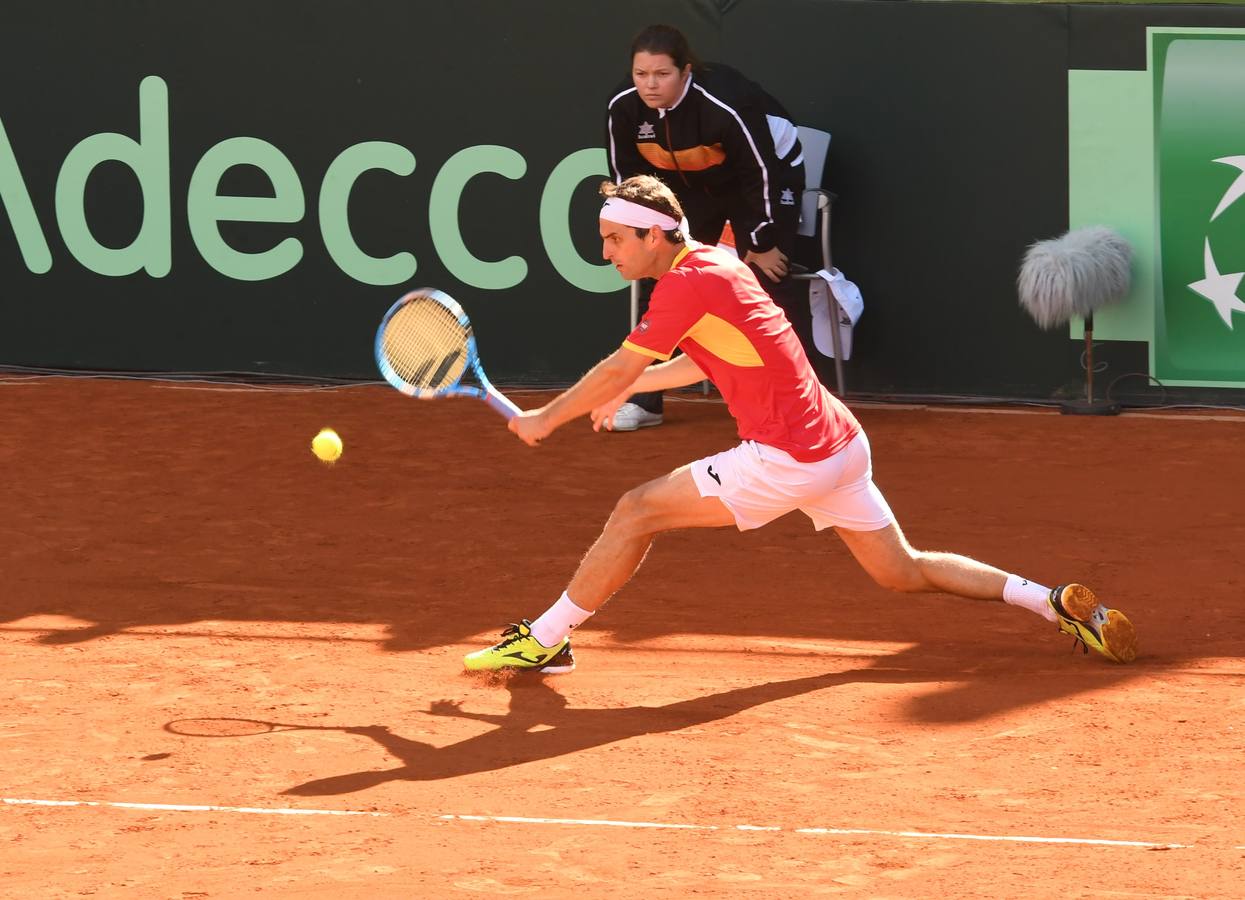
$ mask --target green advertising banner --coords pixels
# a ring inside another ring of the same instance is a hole
[[[1145,30],[1149,61],[1145,71],[1077,70],[1069,71],[1070,225],[1106,224],[1124,235],[1134,247],[1133,288],[1128,299],[1095,315],[1095,336],[1102,340],[1143,341],[1149,343],[1149,375],[1168,387],[1245,388],[1245,228],[1245,29],[1152,27]]]
[[[1245,32],[1155,30],[1151,31],[1151,73],[1153,83],[1158,212],[1159,290],[1155,311],[1154,375],[1161,380],[1184,383],[1245,385],[1245,304],[1240,297],[1240,285],[1245,273],[1245,104]]]

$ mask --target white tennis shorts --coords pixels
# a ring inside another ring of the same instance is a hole
[[[758,528],[797,508],[808,515],[817,530],[833,526],[862,531],[879,530],[895,521],[892,511],[872,479],[871,453],[868,439],[862,431],[839,452],[824,460],[809,463],[797,461],[784,451],[752,441],[746,441],[728,450],[699,460],[690,467],[701,497],[718,497],[735,516],[740,531]]]

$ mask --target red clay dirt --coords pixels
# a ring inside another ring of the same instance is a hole
[[[868,406],[857,410],[873,441],[876,478],[917,547],[961,551],[1046,583],[1083,580],[1135,620],[1142,656],[1127,668],[1072,651],[1071,640],[1025,610],[934,595],[895,595],[872,585],[831,533],[816,534],[798,513],[757,532],[697,531],[660,537],[638,577],[577,634],[575,674],[489,683],[461,675],[460,656],[554,601],[623,490],[735,441],[723,405],[673,400],[661,429],[603,436],[576,422],[533,451],[476,401],[414,402],[380,386],[308,391],[197,389],[166,383],[52,379],[1,384],[0,659],[6,691],[0,721],[0,895],[7,897],[409,897],[437,895],[752,897],[1239,897],[1244,883],[1242,584],[1245,419],[1126,415],[1115,419]],[[299,727],[223,737],[180,736],[165,726],[190,718],[265,720]],[[346,454],[333,468],[317,462],[307,444],[327,424],[343,435]]]

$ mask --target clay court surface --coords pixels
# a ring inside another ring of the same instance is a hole
[[[56,379],[1,384],[0,653],[0,895],[7,897],[410,897],[448,895],[711,897],[1239,897],[1245,884],[1245,676],[1241,565],[1245,418],[1177,415],[1084,419],[1047,413],[858,408],[873,443],[877,479],[917,546],[966,552],[1047,583],[1083,580],[1133,617],[1142,655],[1128,668],[1083,655],[1050,625],[1012,606],[887,593],[868,582],[837,539],[794,515],[758,532],[706,531],[661,537],[639,576],[575,637],[579,669],[570,676],[489,684],[461,675],[460,657],[554,600],[622,490],[733,442],[733,426],[719,403],[672,401],[663,428],[605,436],[572,424],[535,451],[520,444],[484,405],[468,400],[414,402],[380,386],[308,391],[194,389],[174,384]],[[301,727],[230,736],[182,736],[165,727],[184,719],[253,719]],[[346,456],[329,469],[306,446],[324,424],[343,435]]]

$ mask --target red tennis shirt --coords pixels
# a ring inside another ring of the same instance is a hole
[[[657,281],[646,314],[622,345],[630,350],[665,361],[679,348],[690,357],[718,388],[738,426],[739,437],[784,450],[799,462],[815,462],[837,453],[861,431],[853,414],[819,382],[788,319],[757,281],[749,268],[729,253],[706,245],[689,244],[675,259],[670,270]]]

